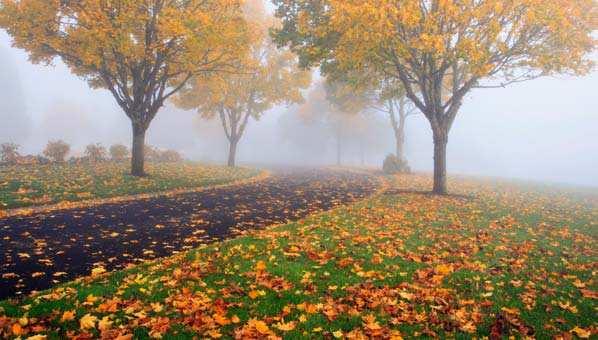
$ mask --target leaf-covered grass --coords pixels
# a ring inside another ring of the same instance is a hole
[[[245,339],[271,337],[298,338],[345,338],[480,337],[596,337],[597,285],[595,274],[598,257],[598,199],[591,195],[571,195],[553,189],[521,188],[513,185],[464,180],[452,181],[452,191],[463,196],[436,197],[420,192],[430,186],[426,178],[418,176],[395,177],[387,193],[353,205],[311,217],[296,223],[279,226],[122,271],[86,278],[17,302],[0,302],[0,336],[11,337],[39,334],[54,338],[69,336],[101,336],[105,338],[163,338],[217,337]]]
[[[221,184],[245,178],[256,175],[256,170],[210,166],[193,163],[172,163],[146,164],[146,170],[150,176],[139,178],[129,175],[129,164],[108,162],[95,164],[78,164],[19,166],[0,167],[0,209],[7,209],[52,204],[62,202],[72,202],[84,200],[150,193],[179,189],[191,189],[208,185]]]

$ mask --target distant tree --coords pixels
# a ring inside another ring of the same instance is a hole
[[[407,96],[429,121],[434,141],[434,194],[447,194],[446,165],[446,153],[449,132],[466,96],[474,88],[499,87],[548,75],[564,73],[584,74],[591,70],[593,63],[587,56],[596,48],[595,32],[597,28],[596,14],[598,6],[596,0],[542,1],[517,0],[445,1],[413,0],[398,1],[382,0],[376,2],[351,0],[274,0],[277,16],[283,20],[282,26],[274,32],[275,40],[282,46],[289,45],[292,50],[298,53],[303,66],[320,65],[324,76],[333,69],[360,70],[370,67],[400,82],[404,88]]]
[[[326,98],[330,103],[331,110],[328,113],[329,121],[334,131],[334,135],[336,139],[337,149],[337,165],[341,165],[342,161],[342,148],[343,134],[351,134],[361,127],[358,125],[354,125],[356,116],[364,111],[368,106],[371,100],[362,92],[356,92],[354,88],[348,83],[344,81],[328,79],[324,84]]]
[[[124,145],[120,144],[116,144],[111,146],[109,150],[110,156],[112,161],[117,162],[123,162],[127,160],[130,155],[129,149]]]
[[[160,150],[157,148],[153,146],[149,145],[145,145],[145,149],[146,151],[145,155],[145,159],[150,162],[158,162],[159,160],[160,154]]]
[[[165,150],[159,152],[158,160],[159,162],[168,163],[175,163],[180,162],[184,159],[183,158],[179,152],[175,150]]]
[[[95,143],[97,144],[89,144],[86,148],[84,153],[87,160],[90,162],[94,163],[106,161],[107,157],[107,151],[105,147],[99,143]]]
[[[2,143],[4,144],[0,144],[0,159],[4,164],[8,164],[12,165],[17,163],[19,159],[20,155],[18,151],[18,149],[21,147],[17,144],[13,143]]]
[[[131,122],[133,133],[131,173],[136,176],[144,176],[144,143],[146,131],[159,110],[169,98],[182,88],[189,79],[198,74],[213,73],[229,70],[239,54],[245,54],[246,29],[241,10],[240,0],[201,0],[169,1],[161,0],[127,1],[82,0],[78,1],[38,0],[0,0],[0,27],[4,28],[13,39],[13,46],[27,50],[33,63],[51,63],[57,56],[77,75],[87,80],[92,87],[103,87],[110,91]]]
[[[61,140],[54,141],[49,141],[46,147],[43,152],[43,155],[49,159],[54,162],[64,162],[67,156],[70,151],[70,145]]]
[[[218,116],[221,121],[225,134],[229,142],[228,161],[228,166],[235,166],[238,144],[244,133],[250,118],[259,119],[263,113],[280,103],[297,103],[303,100],[301,89],[307,88],[311,81],[311,72],[300,70],[297,66],[296,56],[289,51],[276,49],[269,37],[269,29],[274,23],[273,18],[265,14],[262,1],[251,1],[247,3],[246,12],[252,34],[250,49],[237,68],[244,70],[238,73],[219,74],[209,77],[197,77],[184,88],[175,102],[180,107],[186,109],[196,109],[203,117],[208,119]]]

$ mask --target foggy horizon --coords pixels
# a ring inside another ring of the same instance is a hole
[[[598,187],[598,178],[595,174],[598,167],[598,109],[595,104],[598,71],[583,77],[549,77],[497,89],[478,89],[468,95],[451,131],[448,147],[448,174],[476,175],[593,187]],[[0,59],[3,69],[0,89],[6,98],[1,99],[9,110],[2,109],[2,113],[22,111],[21,115],[8,116],[8,128],[2,130],[1,142],[15,142],[21,145],[21,154],[40,154],[48,140],[61,139],[72,145],[72,155],[79,155],[87,144],[99,142],[106,146],[116,143],[130,146],[131,127],[129,121],[107,90],[91,90],[85,81],[75,76],[57,59],[53,66],[34,65],[29,62],[25,52],[11,46],[9,38],[3,31],[0,35]],[[303,123],[295,124],[297,105],[288,107],[283,104],[266,113],[259,121],[251,120],[246,133],[239,145],[239,164],[335,165],[336,161],[334,140],[330,131]],[[179,110],[169,103],[160,111],[148,130],[147,145],[179,150],[187,159],[221,164],[226,161],[227,142],[217,118],[208,121],[200,118],[196,112]],[[369,138],[364,153],[353,140],[343,147],[343,165],[362,165],[362,158],[367,166],[380,167],[385,156],[394,151],[394,137],[387,117],[373,111],[365,114],[375,118],[368,128],[374,138]],[[432,168],[432,139],[428,121],[421,114],[407,118],[406,155],[414,171],[430,172]]]

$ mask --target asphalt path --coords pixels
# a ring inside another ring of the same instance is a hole
[[[307,215],[365,198],[376,190],[378,182],[374,176],[347,171],[329,170],[294,170],[274,171],[271,177],[263,181],[242,185],[210,189],[202,192],[152,198],[37,214],[0,219],[0,299],[16,297],[82,276],[89,275],[92,268],[102,266],[109,270],[115,270],[140,261],[166,256],[204,244],[236,236],[248,230],[299,219]]]

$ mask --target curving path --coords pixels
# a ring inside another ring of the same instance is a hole
[[[0,219],[0,299],[17,296],[36,290],[46,289],[55,284],[89,274],[93,267],[101,265],[110,270],[122,268],[131,263],[165,256],[203,244],[231,237],[243,231],[298,219],[307,215],[366,197],[376,190],[378,182],[373,176],[341,171],[323,170],[295,170],[275,171],[272,176],[264,181],[238,186],[220,188],[170,197],[159,197],[78,209],[62,210],[49,213]]]

